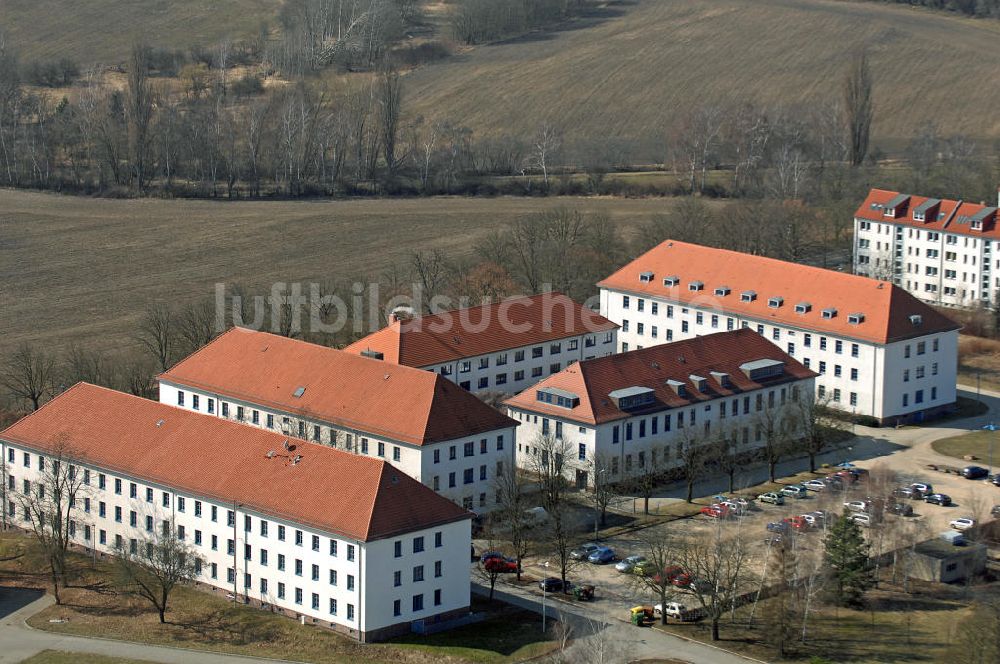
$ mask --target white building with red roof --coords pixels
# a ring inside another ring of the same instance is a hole
[[[505,402],[511,415],[522,424],[518,430],[518,465],[529,470],[549,461],[545,456],[558,449],[565,474],[581,488],[594,486],[595,473],[607,473],[606,481],[620,482],[648,472],[663,473],[683,465],[687,447],[712,445],[726,439],[734,459],[742,459],[760,449],[768,436],[783,435],[791,442],[800,436],[803,420],[809,411],[804,402],[813,398],[815,373],[752,330],[737,329],[576,363]]]
[[[408,632],[416,621],[431,622],[467,614],[470,601],[468,556],[471,543],[471,514],[384,461],[299,440],[286,447],[287,437],[81,382],[0,433],[7,516],[16,527],[30,528],[19,495],[38,491],[45,463],[63,462],[81,485],[68,512],[71,541],[102,556],[113,555],[119,545],[139,553],[161,536],[175,537],[189,544],[203,559],[197,583],[262,607],[272,608],[368,642]]]
[[[359,340],[345,349],[349,352],[438,373],[471,392],[517,393],[574,362],[610,354],[616,351],[617,325],[558,291],[533,296],[510,298],[492,304],[448,311],[432,315],[395,317],[388,326]]]
[[[233,328],[158,376],[160,402],[272,431],[294,438],[316,442],[355,454],[384,460],[467,509],[481,512],[492,508],[495,501],[493,482],[498,472],[514,463],[513,445],[516,422],[438,374],[264,332]]]
[[[865,277],[668,239],[600,282],[602,315],[621,325],[619,343],[622,352],[721,331],[748,328],[757,332],[818,373],[816,388],[818,397],[843,410],[889,423],[916,421],[952,407],[956,398],[958,324],[894,284]]]
[[[893,282],[923,301],[938,305],[967,308],[982,306],[997,307],[1000,290],[1000,228],[997,223],[998,208],[979,203],[917,196],[874,188],[854,214],[854,259],[855,273]]]

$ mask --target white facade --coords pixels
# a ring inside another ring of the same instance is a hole
[[[925,302],[937,305],[965,308],[981,306],[996,306],[1000,283],[1000,241],[986,237],[944,231],[923,229],[888,218],[878,222],[855,217],[854,222],[854,238],[853,259],[856,274],[891,281]]]
[[[886,421],[954,403],[956,398],[958,330],[935,333],[887,344],[880,344],[722,311],[709,300],[702,306],[676,302],[665,298],[601,288],[601,314],[622,326],[618,336],[621,352],[721,331],[748,328],[755,330],[820,375],[815,382],[817,396],[829,400],[830,405],[854,414],[870,416]]]
[[[419,367],[439,374],[473,393],[483,392],[518,393],[575,362],[613,354],[617,347],[617,329],[603,332],[583,334],[483,355],[469,356],[452,361]]]
[[[496,505],[493,483],[499,470],[514,462],[515,426],[457,439],[421,445],[416,445],[354,429],[336,426],[316,418],[309,418],[217,394],[174,384],[161,379],[158,398],[162,403],[281,433],[290,437],[313,441],[343,450],[384,460],[457,504],[478,513],[488,511]]]
[[[522,422],[518,429],[518,465],[526,469],[537,468],[538,454],[544,454],[535,441],[550,435],[568,445],[573,454],[562,462],[567,476],[579,486],[593,488],[595,467],[601,472],[609,473],[608,482],[619,482],[645,473],[654,468],[660,473],[683,466],[682,450],[686,444],[705,445],[722,437],[736,441],[735,454],[742,455],[765,446],[765,425],[761,414],[766,410],[785,413],[795,427],[801,427],[799,399],[812,398],[813,378],[790,381],[774,386],[708,400],[682,407],[662,409],[598,424],[573,420],[569,410],[565,418],[554,417],[550,412],[536,412],[522,406],[508,406],[510,416]],[[794,429],[791,437],[798,437]]]
[[[197,581],[247,600],[264,604],[365,640],[408,630],[412,620],[431,621],[459,614],[470,605],[468,561],[472,530],[468,519],[435,527],[408,532],[395,538],[364,542],[250,510],[237,503],[219,501],[83,463],[75,469],[85,477],[73,510],[73,543],[112,555],[119,537],[125,546],[138,546],[165,527],[190,544],[206,560]],[[2,442],[8,519],[14,526],[29,527],[16,498],[16,493],[35,490],[44,452]]]

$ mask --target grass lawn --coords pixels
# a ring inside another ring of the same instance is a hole
[[[148,664],[147,660],[139,660],[127,658],[111,657],[100,655],[51,650],[45,650],[21,662],[24,664]]]
[[[234,605],[221,594],[183,586],[174,592],[164,625],[147,602],[117,592],[111,582],[113,577],[107,561],[99,561],[97,569],[90,569],[87,557],[73,555],[75,574],[69,588],[61,592],[65,604],[49,607],[27,621],[36,629],[82,636],[92,636],[252,656],[334,664],[360,662],[388,662],[407,664],[474,662],[488,664],[522,661],[550,652],[557,644],[540,633],[537,615],[498,603],[488,604],[474,599],[473,610],[489,614],[485,621],[453,630],[423,637],[412,635],[382,644],[361,644],[328,630],[253,608]],[[31,552],[31,542],[23,536],[7,533],[0,535],[0,558],[7,558],[20,551],[26,555],[0,563],[0,584],[46,588],[44,573]],[[67,621],[52,624],[53,618]]]
[[[973,455],[979,459],[986,461],[989,457],[989,445],[992,440],[995,455],[1000,455],[1000,432],[984,431],[980,430],[935,441],[931,445],[934,450],[940,454],[953,457],[962,461],[966,455]]]
[[[911,595],[893,591],[875,590],[866,594],[871,608],[856,610],[824,606],[811,611],[804,645],[798,638],[792,645],[790,656],[784,660],[777,658],[774,648],[766,642],[768,600],[763,600],[757,608],[754,627],[746,628],[745,623],[749,616],[750,605],[737,610],[737,625],[731,624],[728,614],[720,626],[721,647],[767,661],[783,661],[804,662],[813,657],[822,657],[839,662],[946,662],[956,646],[958,627],[971,611],[967,604],[952,599]],[[691,624],[672,623],[665,628],[657,624],[658,629],[711,644],[710,623],[703,622]],[[802,636],[800,627],[795,630],[797,636]]]
[[[976,388],[977,383],[983,389],[1000,391],[1000,341],[961,334],[959,342],[959,352],[958,383]]]

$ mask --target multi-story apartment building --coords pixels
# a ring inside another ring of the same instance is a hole
[[[383,461],[301,441],[285,448],[285,437],[81,382],[1,433],[7,520],[16,526],[29,528],[21,495],[54,492],[53,465],[62,462],[79,487],[68,513],[71,542],[106,556],[121,547],[140,553],[162,536],[186,541],[201,559],[197,583],[368,641],[410,631],[416,621],[439,621],[467,613],[470,602],[468,555],[471,542],[471,514]]]
[[[437,373],[473,392],[517,393],[574,362],[615,353],[617,325],[561,293],[550,292],[528,297],[510,298],[497,303],[417,317],[395,314],[390,325],[348,346],[347,351]]]
[[[660,472],[683,465],[685,445],[706,445],[722,440],[731,441],[730,454],[742,458],[765,444],[765,437],[777,435],[777,426],[790,441],[798,437],[810,409],[804,407],[804,400],[813,398],[815,373],[759,335],[749,329],[737,329],[577,363],[505,402],[511,415],[522,423],[518,430],[518,466],[533,469],[554,449],[563,450],[562,470],[582,488],[594,486],[595,473],[609,473],[608,480],[615,483],[653,470]]]
[[[513,441],[517,423],[440,375],[268,333],[235,328],[223,334],[158,377],[160,402],[324,444],[356,454],[384,460],[469,510],[482,511],[491,509],[494,503],[493,481],[497,473],[514,462]]]
[[[618,340],[623,351],[725,330],[747,328],[754,330],[818,373],[816,388],[818,397],[839,409],[893,423],[919,420],[953,406],[956,396],[958,324],[893,284],[854,275],[676,241],[665,241],[599,283],[602,314],[621,325]]]
[[[997,306],[1000,289],[1000,230],[997,226],[997,208],[961,201],[913,196],[893,191],[873,189],[854,215],[854,259],[855,273],[893,282],[923,301],[939,305],[958,307]]]

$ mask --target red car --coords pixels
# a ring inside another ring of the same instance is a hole
[[[783,522],[787,523],[790,527],[796,530],[808,530],[810,526],[808,522],[801,516],[794,516],[783,519]]]
[[[483,567],[487,572],[496,573],[517,573],[517,561],[513,559],[500,557],[490,557],[483,562]]]
[[[703,514],[711,518],[719,518],[719,519],[728,517],[729,513],[729,508],[720,504],[713,504],[713,505],[704,507],[699,511]]]
[[[672,584],[674,583],[675,579],[685,574],[684,569],[679,566],[672,565],[667,567],[659,574],[653,575],[653,582],[656,584],[660,584],[663,579]],[[690,583],[690,578],[687,582]]]
[[[691,585],[692,579],[691,575],[686,572],[681,572],[671,580],[671,584],[676,587],[685,588]]]

